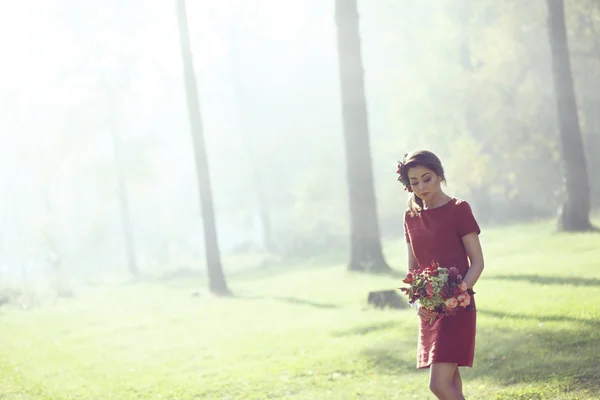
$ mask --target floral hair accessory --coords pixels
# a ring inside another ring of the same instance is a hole
[[[406,162],[405,161],[408,154],[407,152],[404,156],[404,160],[402,161],[398,161],[398,167],[397,171],[398,177],[398,181],[402,183],[404,186],[404,190],[407,191],[412,192],[412,190],[406,181],[405,172],[404,170],[406,166]]]

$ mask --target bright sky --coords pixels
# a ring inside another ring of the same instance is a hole
[[[65,68],[76,55],[74,40],[82,39],[70,36],[55,18],[53,2],[61,0],[29,0],[27,1],[5,1],[0,4],[0,47],[3,61],[0,65],[0,86],[3,92],[12,85],[36,82],[49,78]],[[273,40],[292,41],[298,40],[298,29],[307,15],[307,7],[302,0],[208,0],[200,2],[188,0],[188,16],[192,33],[196,42],[201,41],[203,51],[201,57],[197,55],[199,67],[226,54],[226,39],[220,31],[231,20],[234,8],[241,13],[240,19],[245,20],[243,13],[248,13],[251,19],[256,19],[260,22],[256,28],[259,35]],[[144,10],[154,14],[148,16],[149,24],[145,27],[144,36],[148,38],[147,45],[156,54],[166,54],[166,60],[171,60],[177,38],[174,1],[147,0],[144,4]]]
[[[56,22],[48,17],[50,10],[48,0],[33,0],[29,1],[5,1],[0,4],[0,49],[2,49],[2,63],[0,63],[0,84],[4,92],[6,88],[24,85],[38,84],[56,74],[70,59],[74,50],[72,41],[61,31]]]
[[[83,46],[89,45],[85,37],[78,37],[57,15],[56,6],[61,0],[29,0],[25,1],[0,1],[0,48],[2,52],[2,61],[0,65],[0,113],[3,108],[5,115],[0,118],[0,128],[10,122],[19,124],[22,132],[27,130],[26,126],[32,122],[28,114],[30,107],[46,108],[60,107],[79,102],[80,90],[86,90],[85,80],[73,80],[72,90],[66,89],[59,79],[71,76],[82,60]],[[232,18],[237,18],[242,25],[254,22],[255,36],[264,38],[267,47],[269,41],[282,42],[310,41],[312,39],[299,36],[300,26],[307,17],[308,7],[302,0],[216,0],[188,1],[188,16],[197,71],[202,70],[227,54],[227,41]],[[175,0],[144,0],[142,9],[145,14],[135,20],[138,39],[132,39],[140,52],[155,60],[165,74],[176,75],[182,74],[175,11]],[[123,22],[107,20],[106,30],[101,33],[92,32],[102,39],[103,45],[112,47],[127,46],[128,38],[121,37],[123,30],[112,30],[111,24],[123,28]],[[147,94],[152,94],[159,83],[155,74],[139,71],[138,77]],[[105,7],[115,7],[118,2],[105,2]],[[94,10],[89,4],[83,8]],[[103,4],[102,0],[97,0],[96,4]],[[149,65],[148,71],[156,67]],[[106,61],[111,62],[109,53]],[[240,14],[234,16],[234,9]],[[269,50],[265,46],[261,52]],[[19,138],[11,137],[14,142]]]

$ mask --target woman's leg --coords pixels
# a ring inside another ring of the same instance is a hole
[[[430,367],[430,378],[429,387],[439,400],[464,400],[462,394],[455,385],[455,375],[457,368],[457,363],[433,363]]]
[[[462,391],[462,380],[460,374],[458,366],[455,370],[454,377],[453,379],[454,385],[457,391],[464,397],[464,395]]]

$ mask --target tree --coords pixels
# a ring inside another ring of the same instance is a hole
[[[111,95],[111,91],[107,89],[108,95],[109,111],[107,116],[115,160],[117,180],[117,191],[119,203],[120,219],[124,237],[125,249],[127,261],[127,267],[132,276],[136,279],[140,277],[140,273],[137,260],[133,224],[130,209],[130,205],[123,165],[123,156],[120,144],[117,125],[117,109],[114,104],[114,96]]]
[[[273,236],[270,212],[268,188],[265,176],[265,168],[260,162],[256,151],[252,133],[256,133],[254,128],[249,122],[249,114],[247,110],[247,104],[251,102],[248,92],[244,86],[241,75],[242,70],[240,60],[241,56],[240,35],[239,25],[243,22],[241,16],[249,11],[236,4],[234,9],[230,35],[230,64],[231,76],[234,94],[234,101],[236,109],[240,141],[244,149],[252,179],[252,189],[256,194],[256,202],[262,230],[264,249],[270,252],[276,252],[277,246]]]
[[[573,85],[573,79],[571,69],[563,0],[547,0],[548,14],[548,33],[552,59],[552,69],[556,104],[558,118],[561,153],[564,169],[564,181],[566,188],[566,200],[560,208],[558,218],[558,225],[560,230],[569,231],[583,231],[591,229],[591,225],[589,217],[590,209],[590,189],[586,161],[578,115],[577,103]]]
[[[131,79],[135,74],[135,66],[146,60],[141,60],[137,50],[133,51],[135,41],[136,23],[131,17],[140,9],[125,8],[120,9],[113,4],[105,4],[109,13],[99,15],[91,5],[71,2],[55,5],[61,25],[66,26],[72,35],[86,38],[81,47],[81,53],[74,57],[73,62],[57,75],[57,84],[68,86],[74,84],[69,80],[85,78],[95,83],[89,87],[92,94],[96,90],[103,94],[102,101],[97,109],[102,111],[102,125],[106,124],[109,132],[112,146],[116,176],[116,187],[119,209],[119,219],[123,236],[125,257],[128,272],[137,280],[141,275],[138,262],[135,232],[129,197],[128,182],[125,164],[125,153],[122,149],[122,130],[120,126],[122,113],[122,107],[128,93]],[[111,35],[106,35],[105,31],[99,30],[98,26],[119,30],[124,28],[119,37],[128,37],[116,47],[111,41]],[[93,140],[91,121],[86,120],[86,134],[79,134],[79,141]],[[123,24],[111,24],[112,21],[124,20]],[[121,17],[115,19],[115,13]]]
[[[356,0],[336,0],[337,37],[344,137],[345,145],[347,181],[349,193],[351,251],[348,269],[352,271],[364,271],[368,270],[382,272],[390,270],[382,252],[373,178],[367,111],[364,89],[364,81],[359,28],[359,19]]]
[[[185,0],[176,0],[176,5],[181,51],[190,125],[193,142],[201,210],[203,221],[205,249],[209,281],[209,288],[215,295],[231,295],[223,273],[220,257],[212,195],[208,163],[206,151],[198,96],[188,28]]]

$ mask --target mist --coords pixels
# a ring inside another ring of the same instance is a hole
[[[70,306],[110,288],[126,286],[119,299],[135,298],[139,284],[179,285],[184,299],[210,296],[206,240],[193,131],[190,117],[175,1],[115,1],[34,0],[0,5],[0,47],[3,51],[0,78],[0,304],[22,310]],[[448,194],[468,200],[482,226],[494,229],[535,221],[553,221],[568,197],[560,135],[545,2],[516,2],[388,1],[358,1],[361,56],[378,236],[391,269],[404,272],[403,218],[408,198],[395,174],[397,162],[411,150],[426,148],[438,154],[445,166]],[[247,280],[273,277],[285,270],[304,271],[332,264],[344,272],[351,254],[348,161],[345,151],[344,109],[334,1],[209,0],[187,3],[187,21],[214,215],[219,266],[233,295],[263,296],[243,286]],[[600,9],[591,2],[565,1],[570,60],[580,128],[589,174],[590,206],[594,217],[600,205],[600,182],[593,172],[600,169]],[[356,295],[362,303],[367,293],[361,288]]]

